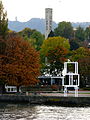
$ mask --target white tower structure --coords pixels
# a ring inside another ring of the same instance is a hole
[[[17,21],[17,17],[15,17],[15,21]]]
[[[52,29],[52,8],[46,8],[45,11],[45,38],[46,40],[48,36]]]
[[[78,97],[78,93],[79,81],[78,67],[78,62],[72,62],[68,61],[70,62],[65,62],[64,65],[64,70],[65,70],[63,75],[64,77],[63,81],[62,79],[62,84],[64,87],[64,96],[67,96],[67,88],[70,87],[74,87],[75,91],[75,97]],[[69,68],[74,68],[70,70]]]

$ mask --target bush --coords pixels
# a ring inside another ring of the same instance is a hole
[[[59,86],[57,85],[51,85],[52,90],[59,90]]]

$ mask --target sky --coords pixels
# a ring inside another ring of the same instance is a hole
[[[32,18],[39,18],[44,19],[45,17],[45,8],[52,8],[53,10],[53,21],[55,21],[57,23],[62,21],[77,22],[90,22],[90,0],[2,0],[4,7],[4,8],[7,12],[7,16],[9,20],[13,21],[17,16],[18,21],[19,21],[23,22],[28,21]]]

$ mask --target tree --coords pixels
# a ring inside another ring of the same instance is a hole
[[[88,49],[81,47],[76,50],[72,52],[72,56],[70,57],[72,57],[72,61],[78,61],[79,62],[79,66],[80,80],[80,87],[86,87],[86,84],[89,84],[90,86],[90,51]]]
[[[64,22],[60,22],[58,25],[58,26],[54,31],[55,35],[58,36],[64,37],[70,39],[72,36],[73,32],[73,28],[70,22],[68,22],[62,21]]]
[[[29,28],[26,28],[18,33],[26,40],[30,42],[33,46],[33,48],[34,46],[36,50],[40,50],[40,48],[43,42],[44,38],[44,36],[39,32],[37,30],[33,30]]]
[[[33,30],[29,28],[26,28],[21,31],[19,32],[18,33],[25,38],[27,36],[29,39],[30,37],[33,33],[33,32],[37,30]]]
[[[4,39],[6,37],[8,30],[8,25],[7,12],[4,12],[4,8],[1,0],[0,2],[0,37],[1,35]]]
[[[73,51],[71,56],[71,60],[74,61],[79,61],[77,60],[82,59],[90,55],[90,51],[87,49],[83,47],[82,47],[78,48],[78,49]]]
[[[51,49],[53,50],[49,50],[46,56],[48,60],[48,62],[50,65],[49,64],[48,69],[50,69],[50,74],[54,75],[54,76],[61,73],[63,69],[63,65],[66,60],[67,60],[66,55],[67,57],[68,50],[65,48],[61,46],[56,46],[58,47]]]
[[[85,31],[85,37],[84,46],[87,47],[88,47],[88,46],[90,42],[90,26],[86,28]]]
[[[86,28],[85,31],[85,39],[90,41],[90,26]]]
[[[79,48],[80,47],[79,42],[77,39],[71,39],[70,41],[69,39],[70,46],[70,50],[75,50]]]
[[[69,50],[70,46],[69,42],[66,38],[60,37],[49,37],[48,39],[44,40],[44,41],[41,47],[41,51],[40,51],[42,56],[46,57],[45,56],[47,55],[48,51],[53,50],[54,47],[55,49],[58,45],[58,48],[60,46],[61,48],[61,46]]]
[[[6,46],[5,49],[5,53],[4,55],[0,54],[0,78],[1,82],[5,83],[3,84],[16,85],[18,87],[22,85],[23,85],[27,86],[36,84],[38,81],[38,77],[40,72],[39,71],[40,67],[39,60],[39,53],[37,52],[36,51],[28,42],[24,40],[19,36],[18,36],[14,33],[15,34],[11,33],[8,37],[6,41],[3,40]],[[2,41],[0,38],[0,42]]]
[[[40,48],[42,44],[44,39],[43,35],[39,32],[38,31],[34,31],[32,35],[31,34],[31,39],[35,39],[36,41],[34,45],[36,45],[36,50],[40,50]]]
[[[76,30],[75,34],[75,38],[79,39],[80,41],[84,41],[85,39],[85,33],[84,29],[79,26]]]
[[[88,85],[90,86],[90,56],[86,57],[82,59],[79,59],[79,72],[81,76],[81,83],[80,81],[81,85],[79,86],[83,87],[87,87],[85,86]]]
[[[66,54],[70,47],[69,42],[66,38],[60,37],[51,37],[45,40],[44,41],[42,46],[41,47],[41,51],[40,49],[42,63],[43,69],[42,67],[43,71],[45,69],[49,70],[47,69],[53,69],[50,71],[52,71],[56,70],[54,69],[60,67],[61,63],[60,65],[61,62],[63,65],[64,59],[64,58]],[[49,62],[49,66],[48,68],[46,62]],[[62,69],[62,67],[58,69],[58,71]],[[55,63],[54,65],[54,61],[56,61]],[[44,59],[47,58],[47,60]],[[61,58],[62,60],[63,61],[60,60]],[[51,62],[52,60],[52,64]]]

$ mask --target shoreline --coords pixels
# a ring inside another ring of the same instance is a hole
[[[84,96],[80,97],[68,96],[67,97],[61,96],[52,96],[48,95],[50,96],[46,95],[48,96],[44,95],[8,95],[2,94],[4,95],[0,95],[0,102],[6,102],[11,103],[9,102],[14,103],[23,103],[38,104],[52,105],[65,106],[73,107],[71,106],[78,107],[76,106],[80,107],[84,107],[82,106],[86,107],[90,106],[90,97],[84,97],[86,96],[82,97]]]

